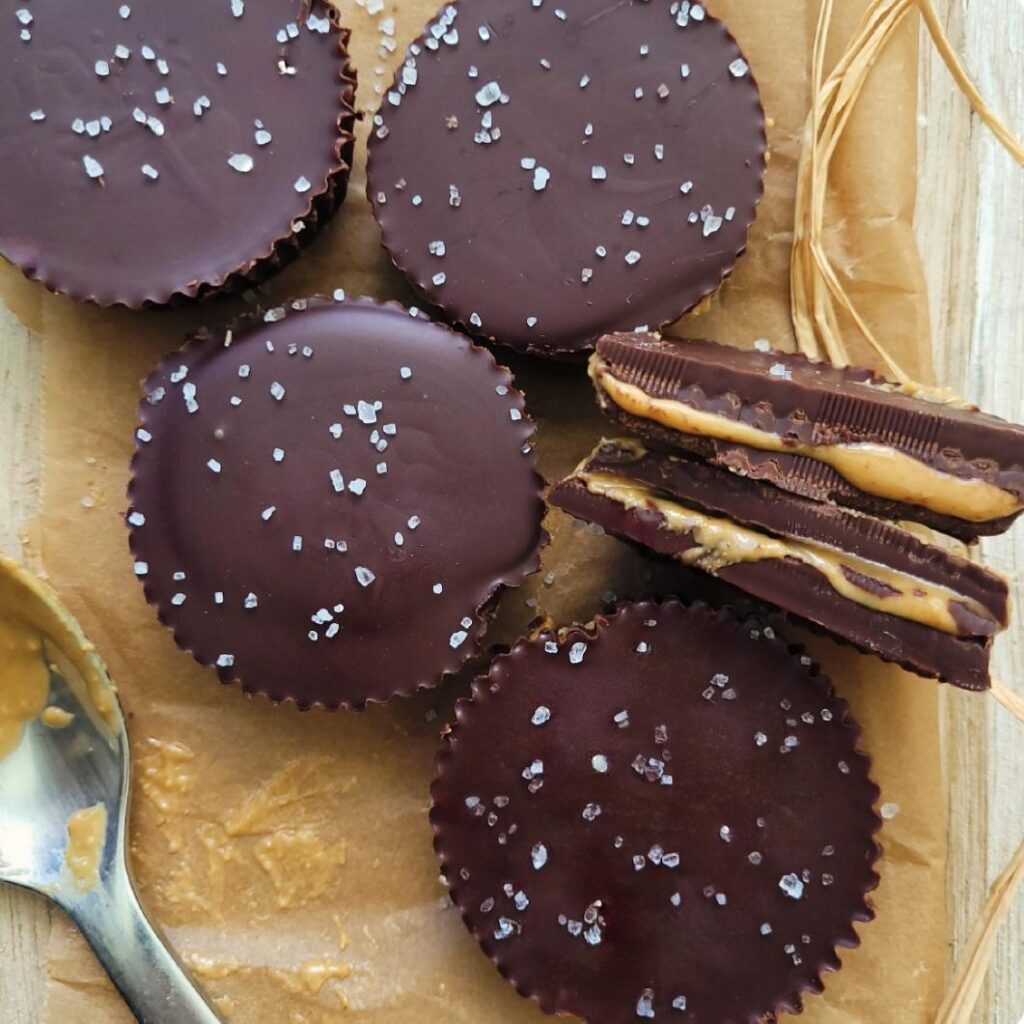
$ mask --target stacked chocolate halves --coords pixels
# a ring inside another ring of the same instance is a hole
[[[998,575],[944,549],[896,520],[918,522],[967,541],[1006,530],[1024,507],[1024,428],[929,394],[891,384],[865,370],[834,367],[771,351],[747,352],[706,341],[671,342],[650,334],[614,334],[601,339],[589,366],[601,406],[639,438],[604,441],[569,478],[552,489],[551,503],[615,534],[712,575],[797,619],[912,671],[972,689],[988,688],[991,639],[1008,624],[1007,583]]]

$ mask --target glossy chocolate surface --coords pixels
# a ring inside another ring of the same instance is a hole
[[[765,148],[764,115],[751,71],[728,30],[698,4],[630,1],[596,7],[591,0],[533,3],[528,0],[464,0],[446,7],[413,47],[373,122],[367,187],[386,245],[399,269],[455,324],[516,349],[550,355],[583,350],[605,331],[671,322],[717,288],[743,250],[762,190]]]
[[[445,328],[390,304],[311,300],[305,310],[267,314],[270,319],[229,336],[217,335],[169,356],[147,380],[129,495],[132,552],[147,595],[182,647],[244,689],[307,706],[361,705],[434,684],[473,655],[484,625],[480,610],[501,585],[517,585],[537,566],[543,510],[522,396],[489,353]]]
[[[8,11],[0,37],[0,75],[6,100],[0,107],[0,162],[5,172],[0,196],[0,253],[51,289],[104,305],[165,303],[176,297],[203,295],[284,257],[284,244],[328,215],[343,195],[351,153],[354,87],[345,45],[348,36],[325,3],[296,0],[178,0],[117,3],[113,0],[53,0]]]
[[[460,703],[455,726],[442,752],[432,794],[436,850],[466,924],[505,977],[546,1011],[576,1014],[591,1024],[630,1024],[644,1018],[706,1024],[755,1024],[777,1009],[797,1010],[804,991],[821,991],[821,973],[838,967],[835,946],[857,944],[853,923],[873,916],[864,895],[876,885],[876,788],[869,778],[869,760],[857,751],[858,729],[807,657],[800,659],[752,619],[740,624],[732,613],[672,602],[631,604],[590,632],[572,629],[559,641],[549,634],[518,645],[475,684],[473,701]]]

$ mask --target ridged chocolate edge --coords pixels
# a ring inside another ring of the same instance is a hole
[[[611,612],[598,615],[585,626],[576,625],[556,631],[545,631],[517,642],[509,651],[494,658],[487,673],[473,680],[470,698],[460,698],[455,705],[455,721],[445,726],[441,738],[442,745],[435,758],[436,774],[430,788],[431,801],[429,817],[433,833],[433,846],[452,900],[469,932],[499,973],[522,997],[534,1001],[543,1012],[570,1018],[572,1012],[544,998],[504,970],[498,950],[488,953],[484,947],[486,935],[471,926],[469,915],[458,900],[459,880],[449,877],[443,833],[436,819],[436,791],[455,755],[452,747],[457,745],[459,730],[466,727],[475,702],[488,699],[491,686],[501,686],[493,677],[495,666],[503,662],[516,660],[525,648],[540,645],[547,640],[555,640],[561,649],[577,641],[592,642],[628,608],[634,607],[656,611],[667,606],[678,606],[721,622],[730,620],[742,627],[758,627],[761,623],[757,616],[742,617],[729,605],[713,608],[700,601],[690,603],[672,597],[661,600],[646,599],[618,604]],[[749,1018],[746,1024],[776,1024],[778,1013],[802,1014],[804,1008],[804,993],[821,994],[825,989],[824,975],[837,972],[842,966],[837,950],[858,948],[862,940],[853,925],[870,923],[877,916],[871,894],[880,885],[880,876],[876,868],[884,850],[876,837],[884,824],[876,808],[881,791],[870,775],[872,759],[861,747],[863,730],[851,714],[848,702],[836,695],[833,684],[816,662],[804,666],[809,677],[822,687],[823,692],[840,706],[839,724],[849,731],[851,755],[866,761],[866,776],[874,791],[870,839],[874,848],[868,883],[863,891],[861,905],[853,911],[849,926],[830,941],[832,955],[814,966],[812,976],[794,990],[783,994],[764,1014]],[[773,632],[762,638],[775,646],[783,647],[796,660],[806,651],[801,645],[786,643]]]
[[[168,609],[156,599],[147,579],[139,577],[147,603],[155,609],[160,624],[170,632],[177,646],[205,668],[213,669],[222,685],[238,684],[242,692],[251,697],[262,696],[275,705],[292,704],[300,711],[364,710],[369,705],[384,705],[397,698],[436,688],[486,651],[484,642],[494,604],[504,590],[517,588],[540,568],[541,553],[550,541],[549,533],[541,526],[537,545],[531,554],[488,593],[473,612],[476,623],[480,628],[475,643],[467,648],[458,668],[418,682],[411,688],[397,689],[384,698],[371,697],[362,701],[314,702],[304,703],[283,689],[273,693],[249,686],[229,668],[224,668],[203,660],[167,619]],[[139,385],[143,393],[137,407],[141,411],[146,400],[146,383],[166,367],[177,364],[179,352],[195,346],[216,343],[229,333],[240,333],[265,322],[263,315],[253,314],[238,318],[227,326],[211,331],[203,331],[190,338],[182,348],[166,355]],[[409,310],[397,302],[358,296],[338,301],[324,296],[314,296],[307,299],[294,300],[287,315],[299,315],[310,308],[352,305],[396,310],[408,316]],[[537,428],[526,409],[524,392],[517,388],[511,370],[498,362],[486,348],[472,343],[470,353],[476,357],[487,356],[506,376],[510,395],[518,396],[517,406],[524,421],[533,428],[527,443],[534,447]],[[133,507],[136,478],[136,464],[142,450],[137,434],[133,432],[133,452],[130,462],[126,496],[129,508]],[[535,455],[531,450],[537,487],[538,523],[542,522],[545,511],[543,495],[546,485],[537,468]],[[128,524],[126,512],[124,516],[129,533],[129,550],[134,558],[136,528]],[[135,423],[136,432],[143,425],[140,416]]]

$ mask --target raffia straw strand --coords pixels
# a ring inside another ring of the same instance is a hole
[[[915,0],[935,46],[959,88],[965,95],[978,116],[1019,164],[1024,165],[1024,146],[1010,131],[987,104],[960,61],[947,36],[931,0]]]
[[[1000,926],[1010,911],[1016,890],[1024,878],[1024,842],[1022,842],[1009,865],[994,883],[980,919],[971,937],[967,953],[963,959],[954,980],[941,1005],[936,1018],[936,1024],[968,1024],[981,992]]]
[[[872,65],[904,16],[910,11],[912,0],[875,0],[867,10],[852,42],[826,80],[823,69],[833,3],[828,0],[823,4],[817,28],[813,56],[813,80],[816,87],[811,111],[804,133],[798,176],[791,281],[791,299],[794,328],[801,351],[813,358],[821,358],[822,350],[831,363],[840,364],[849,362],[838,319],[836,302],[847,310],[893,376],[904,382],[910,378],[874,337],[853,306],[834,271],[822,243],[828,174],[835,150]]]
[[[1003,682],[993,680],[991,690],[992,696],[1008,711],[1024,724],[1024,699]]]
[[[799,349],[807,356],[842,365],[850,362],[839,321],[842,309],[897,381],[914,383],[859,314],[823,244],[830,164],[874,63],[909,13],[917,8],[947,68],[979,117],[1017,161],[1024,166],[1024,148],[985,102],[954,51],[931,0],[871,0],[850,43],[827,78],[824,65],[834,0],[823,0],[812,53],[812,104],[804,130],[798,172],[791,269],[791,314]],[[967,1024],[982,990],[1000,926],[1009,911],[1016,890],[1024,876],[1024,843],[996,882],[955,979],[940,1008],[936,1024]],[[1000,681],[992,683],[993,698],[1024,723],[1024,700]]]
[[[1024,164],[1024,149],[982,98],[957,57],[930,0],[872,0],[844,54],[827,78],[823,71],[834,0],[823,0],[815,37],[812,59],[813,101],[804,132],[798,176],[791,273],[792,319],[800,351],[812,358],[826,358],[834,364],[850,363],[838,315],[842,309],[884,364],[891,377],[908,384],[912,380],[874,334],[853,303],[823,244],[829,169],[840,140],[873,65],[907,15],[918,8],[938,50],[953,77],[981,119],[1019,162]]]

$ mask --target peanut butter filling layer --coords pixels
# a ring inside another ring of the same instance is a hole
[[[590,374],[597,387],[623,411],[689,435],[744,445],[759,450],[801,455],[829,465],[853,486],[864,492],[881,498],[926,508],[937,514],[950,516],[971,522],[984,522],[1012,515],[1024,506],[1014,495],[995,485],[982,480],[966,480],[941,471],[886,445],[871,443],[820,445],[786,442],[778,435],[720,415],[696,409],[680,401],[650,397],[640,388],[617,379],[598,356],[590,361]]]
[[[581,468],[575,478],[593,494],[615,502],[629,510],[654,510],[663,517],[663,528],[692,538],[697,546],[677,557],[682,563],[713,574],[729,565],[773,559],[795,559],[817,570],[840,596],[872,610],[921,624],[952,635],[962,635],[950,607],[955,603],[992,622],[992,615],[981,604],[951,589],[828,546],[790,538],[778,538],[738,525],[730,520],[702,513],[659,496],[647,486],[609,473],[588,472]],[[869,591],[853,581],[858,577],[877,582],[878,588]]]

